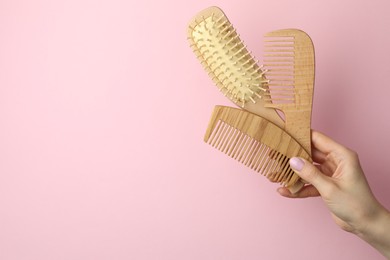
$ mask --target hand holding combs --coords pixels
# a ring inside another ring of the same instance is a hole
[[[314,48],[311,40],[307,34],[302,31],[294,29],[288,29],[271,32],[265,35],[265,54],[264,65],[260,66],[258,62],[248,50],[231,24],[224,13],[218,7],[210,7],[200,12],[191,20],[188,30],[188,39],[195,54],[221,92],[241,109],[220,106],[216,106],[207,129],[204,140],[215,147],[260,173],[267,176],[271,181],[278,182],[288,187],[293,193],[299,190],[303,184],[289,166],[289,158],[296,156],[311,160],[310,129],[313,90],[314,84]]]

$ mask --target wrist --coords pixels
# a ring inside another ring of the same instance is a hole
[[[385,256],[390,258],[390,236],[389,232],[390,228],[390,214],[388,210],[381,206],[380,207],[377,212],[367,219],[363,220],[362,224],[354,233],[379,251]]]

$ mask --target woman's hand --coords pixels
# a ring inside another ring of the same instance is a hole
[[[292,158],[289,163],[293,169],[302,179],[309,183],[301,190],[295,194],[291,194],[287,188],[279,188],[278,192],[283,196],[291,198],[304,198],[308,197],[321,196],[329,209],[336,223],[343,229],[349,232],[356,234],[376,248],[382,253],[390,258],[390,214],[377,200],[374,196],[368,184],[356,153],[343,146],[326,136],[316,131],[312,131],[312,154],[314,165],[301,158]]]

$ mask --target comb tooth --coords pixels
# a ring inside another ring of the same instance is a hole
[[[210,135],[209,135],[207,140],[205,141],[210,144],[211,144],[214,138],[216,137],[217,133],[219,130],[221,123],[221,122],[219,119],[216,123],[216,124]]]
[[[220,145],[218,147],[219,150],[222,151],[224,150],[226,146],[229,142],[230,138],[230,136],[234,130],[233,127],[227,124],[228,128],[227,126],[225,133],[224,134],[223,140],[222,138]]]
[[[278,43],[283,42],[281,43],[286,42],[290,43],[293,42],[292,40],[284,39],[285,40],[281,39],[265,39],[264,42],[271,43],[277,42]],[[268,37],[270,36],[265,36]]]
[[[273,53],[279,53],[282,55],[284,54],[282,53],[286,53],[285,55],[289,55],[291,54],[286,54],[289,53],[295,53],[294,49],[285,49],[279,48],[281,49],[265,49],[264,51],[269,53],[271,55]]]
[[[257,143],[255,139],[251,139],[250,145],[249,146],[246,152],[242,161],[243,164],[246,165],[248,160],[249,160],[252,153],[256,146],[256,142]]]
[[[291,68],[292,66],[292,64],[287,63],[275,63],[277,62],[279,61],[273,61],[276,62],[272,64],[273,63],[266,63],[263,65],[267,67],[282,68]],[[268,62],[273,62],[269,60],[268,60]]]
[[[285,178],[289,170],[289,159],[286,157],[284,161],[282,167],[281,165],[281,169],[276,177],[276,181],[279,182],[281,182],[282,179]]]
[[[243,132],[242,134],[241,132],[240,137],[238,141],[235,146],[235,148],[232,153],[231,156],[231,157],[235,159],[237,155],[240,151],[243,144],[246,138],[246,136]]]
[[[231,125],[233,131],[232,138],[229,139],[227,143],[229,144],[227,144],[228,150],[227,148],[226,153],[230,148],[234,142],[237,142],[237,136],[239,133],[234,126],[234,125],[230,124],[230,127]],[[224,118],[226,121],[227,122],[231,122],[234,118],[235,119],[232,114],[226,114],[225,113]],[[226,123],[228,124],[230,123]]]
[[[291,170],[280,180],[280,184],[281,183],[285,185],[286,185],[290,182],[291,178],[295,173]]]
[[[235,147],[235,145],[237,142],[238,136],[239,138],[240,132],[237,130],[235,130],[233,134],[233,136],[229,143],[227,148],[225,152],[228,156],[230,156]]]
[[[290,168],[289,174],[286,175],[286,181],[289,182],[290,182],[291,178],[295,175],[294,171]]]
[[[259,142],[254,153],[251,158],[251,160],[249,164],[248,162],[248,167],[249,167],[254,170],[255,170],[258,161],[261,157],[263,152],[264,152],[265,146],[263,143]]]
[[[267,62],[276,63],[290,64],[294,64],[294,59],[290,58],[289,58],[283,57],[285,58],[274,58],[264,59],[264,67],[266,66]]]
[[[240,156],[242,153],[249,138],[247,135],[244,135],[244,136],[240,144],[240,145],[237,150],[236,153],[235,153],[233,158],[239,161]]]
[[[288,158],[284,156],[283,163],[281,164],[281,168],[280,170],[275,177],[276,182],[277,181],[286,176],[286,172],[287,173],[289,169],[288,165],[289,167],[289,158]]]
[[[240,155],[241,154],[244,147],[248,139],[248,136],[244,134],[243,139],[242,139],[238,148],[236,152],[233,157],[235,159],[239,161],[239,159],[238,159]]]
[[[224,123],[225,122],[220,121],[220,123],[214,138],[213,138],[212,142],[209,143],[214,147],[216,147],[217,142],[220,140],[221,136],[221,135],[223,131],[226,126]]]
[[[220,132],[222,125],[220,122],[218,126],[212,133],[212,136],[213,134],[212,138],[210,138],[208,143],[212,146],[214,147],[216,140],[218,140],[220,135]]]
[[[244,154],[243,155],[241,159],[241,162],[245,165],[247,161],[249,158],[249,157],[256,145],[256,140],[255,140],[252,138],[250,138],[247,149],[246,149]]]
[[[218,149],[219,149],[219,147],[224,138],[225,138],[226,132],[229,128],[229,125],[227,124],[223,121],[222,120],[222,124],[223,124],[220,132],[219,137],[215,142],[214,147]]]
[[[266,150],[266,146],[263,144],[261,144],[257,153],[254,159],[252,164],[251,165],[251,169],[257,171],[258,167],[261,163],[263,160],[263,154],[265,154]]]
[[[243,138],[244,134],[240,131],[238,131],[238,133],[233,143],[232,143],[230,151],[226,154],[228,154],[228,156],[233,157],[240,143],[242,138]]]
[[[244,164],[249,167],[252,164],[253,160],[253,159],[256,155],[261,145],[261,143],[257,141],[255,141],[255,145],[252,151],[251,150],[251,154],[248,157],[248,159],[246,163]]]
[[[235,155],[241,144],[241,142],[242,142],[245,135],[245,134],[240,131],[239,132],[235,140],[229,153],[227,154],[231,157],[234,158]]]
[[[258,172],[263,175],[264,175],[264,168],[267,167],[268,161],[267,154],[269,151],[268,147],[264,146],[264,148],[261,155],[256,163],[254,170]]]
[[[248,136],[246,137],[248,137],[244,147],[243,146],[242,152],[239,157],[238,160],[243,163],[248,152],[249,152],[253,139]]]
[[[224,139],[226,138],[226,134],[229,128],[229,126],[225,124],[224,123],[224,127],[221,131],[219,139],[217,140],[214,146],[216,149],[220,150],[220,148],[223,144]]]
[[[268,172],[271,171],[275,163],[275,160],[271,157],[275,155],[273,153],[274,151],[270,149],[267,154],[265,159],[266,161],[265,165],[262,170],[263,175],[267,175]]]
[[[262,156],[265,152],[265,148],[264,144],[261,144],[253,161],[250,167],[254,170],[257,171],[257,169],[262,160],[263,156]]]
[[[238,157],[242,150],[243,145],[244,146],[247,139],[247,137],[244,133],[242,140],[241,138],[240,144],[237,147],[236,151],[233,153],[232,158],[237,160]]]
[[[226,134],[226,133],[230,127],[228,124],[224,123],[224,127],[222,131],[221,132],[219,140],[216,142],[215,147],[215,148],[220,149],[220,145],[224,144],[223,143],[224,138],[225,140]]]
[[[292,79],[294,76],[294,74],[288,73],[269,73],[266,75],[274,77],[286,77],[283,79]]]
[[[252,169],[253,169],[253,166],[257,157],[261,150],[262,144],[261,142],[257,142],[256,148],[254,150],[252,154],[250,159],[248,161],[246,165]]]
[[[272,172],[277,172],[279,165],[280,162],[276,159],[272,160],[271,159],[271,163],[267,170],[266,169],[265,173],[267,176],[268,178],[268,175]]]
[[[280,44],[276,43],[278,44],[265,44],[264,47],[267,48],[276,48],[274,47],[279,48],[277,47],[286,48],[294,48],[295,46],[294,44],[286,43],[288,44],[284,43],[286,44]]]
[[[258,149],[259,143],[261,142],[258,142],[258,141],[254,139],[253,145],[252,145],[251,149],[246,158],[246,161],[243,163],[247,166],[250,165],[251,162],[255,153]]]
[[[280,95],[284,94],[285,95],[294,94],[294,90],[290,88],[286,88],[280,87],[278,88],[271,89],[273,90],[271,91],[275,94],[282,94]],[[263,94],[264,96],[268,96],[270,95],[269,91],[268,91]]]
[[[226,140],[224,140],[224,142],[222,143],[224,143],[220,150],[223,152],[225,152],[227,147],[231,140],[234,132],[235,130],[232,126],[231,128],[230,126],[229,131],[226,136]]]
[[[263,175],[267,175],[267,174],[274,165],[275,163],[275,159],[274,161],[272,157],[271,159],[269,155],[272,151],[273,150],[269,148],[267,151],[267,153],[265,155],[264,161],[264,165],[262,169],[261,170],[261,171]]]
[[[227,144],[226,151],[225,149],[225,154],[230,154],[232,149],[234,148],[234,144],[235,144],[240,133],[240,131],[236,129],[234,129],[232,135],[232,136]]]
[[[267,53],[263,55],[265,56],[263,57],[289,57],[293,58],[294,56],[294,54],[287,54],[271,53]]]
[[[283,163],[284,156],[280,153],[278,153],[278,157],[276,158],[276,162],[275,167],[270,171],[275,172],[280,172],[281,166]]]
[[[226,134],[226,138],[223,142],[223,147],[222,145],[220,149],[223,153],[224,152],[226,151],[229,144],[235,131],[234,127],[231,127],[230,125],[228,133]]]

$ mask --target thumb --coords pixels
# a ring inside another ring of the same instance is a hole
[[[321,194],[321,190],[324,190],[326,186],[330,184],[330,183],[326,176],[319,171],[317,167],[316,167],[311,163],[307,161],[304,159],[298,157],[294,157],[290,159],[290,165],[294,172],[304,180],[316,187]]]

